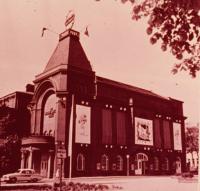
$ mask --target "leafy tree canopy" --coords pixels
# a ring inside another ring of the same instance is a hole
[[[122,3],[131,2],[132,6],[132,20],[138,20],[144,17],[148,17],[148,22],[146,31],[150,38],[150,43],[154,44],[160,41],[162,50],[165,51],[169,50],[180,62],[180,63],[174,65],[171,73],[175,74],[179,71],[187,71],[192,77],[196,77],[197,72],[200,70],[200,10],[200,0],[121,0]]]
[[[186,129],[185,137],[186,145],[186,150],[189,152],[197,151],[198,153],[199,143],[198,137],[199,135],[199,129],[196,127],[189,127],[187,128]]]

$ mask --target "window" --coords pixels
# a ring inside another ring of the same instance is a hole
[[[169,121],[164,120],[163,123],[163,127],[164,141],[164,149],[171,149],[172,148],[171,141],[171,134],[170,129],[171,125]]]
[[[115,158],[117,159],[116,162],[116,170],[118,171],[122,171],[123,169],[123,160],[122,156],[119,155]]]
[[[126,132],[125,117],[126,117],[124,112],[117,112],[116,115],[116,119],[117,135],[117,144],[120,145],[125,145],[126,143]]]
[[[101,161],[101,167],[102,171],[108,171],[109,169],[109,160],[108,156],[104,154],[103,156],[102,154]]]
[[[169,161],[167,157],[165,157],[164,160],[163,166],[163,170],[164,170],[168,171],[169,169]]]
[[[161,131],[160,127],[161,129],[160,124],[160,120],[159,119],[155,119],[154,122],[154,129],[155,135],[154,133],[155,137],[155,145],[157,148],[161,148],[162,139],[161,136],[161,132],[159,131]]]
[[[52,130],[49,130],[49,136],[53,136],[53,134]]]
[[[158,157],[154,157],[154,170],[157,171],[159,170],[159,161]]]
[[[103,109],[102,112],[102,143],[105,144],[112,144],[112,114],[111,110],[105,109]]]
[[[148,161],[148,158],[146,154],[142,153],[138,153],[135,158],[136,161],[140,160],[144,161]]]
[[[78,154],[77,159],[77,170],[80,171],[84,171],[85,169],[85,156],[84,158],[83,154]]]

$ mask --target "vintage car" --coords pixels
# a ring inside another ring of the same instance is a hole
[[[36,182],[42,179],[42,176],[36,173],[35,172],[33,169],[20,169],[18,170],[16,171],[18,172],[3,175],[1,179],[1,181],[8,183],[15,183],[19,181]]]

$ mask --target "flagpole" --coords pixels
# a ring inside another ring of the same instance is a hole
[[[74,116],[74,94],[72,94],[72,98],[71,111],[70,119],[69,130],[69,135],[68,144],[68,148],[69,164],[69,181],[71,181],[72,173],[72,152],[73,136],[73,132]]]

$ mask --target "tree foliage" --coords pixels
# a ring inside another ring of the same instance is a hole
[[[16,134],[11,135],[7,136],[3,143],[3,144],[0,145],[0,176],[5,173],[11,172],[16,170],[19,166],[20,156],[21,158],[20,151],[21,144],[20,140]]]
[[[164,51],[169,51],[181,62],[174,65],[172,71],[173,75],[179,71],[188,71],[191,76],[196,78],[196,74],[200,69],[200,16],[199,12],[200,6],[200,0],[121,0],[122,3],[131,2],[132,6],[132,19],[136,21],[144,17],[148,17],[148,22],[146,31],[149,36],[150,40],[152,44],[159,42],[161,43],[161,49]]]
[[[198,152],[199,144],[198,145],[199,140],[198,139],[199,133],[199,129],[196,127],[190,127],[186,128],[185,138],[186,144],[186,149],[188,152],[192,152],[194,151]]]

